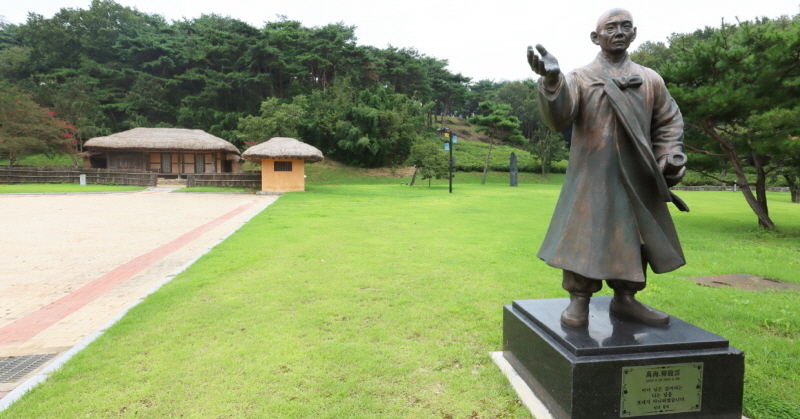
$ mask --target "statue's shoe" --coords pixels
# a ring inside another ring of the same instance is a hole
[[[633,298],[633,296],[626,296],[620,299],[615,296],[612,300],[609,308],[610,312],[620,317],[653,326],[665,326],[669,324],[670,320],[670,316],[665,313],[648,307]]]
[[[584,327],[588,325],[589,305],[589,298],[580,296],[570,295],[570,302],[567,308],[562,312],[560,320],[563,325],[574,327]]]

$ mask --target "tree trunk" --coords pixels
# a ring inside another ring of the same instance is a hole
[[[748,204],[758,218],[759,225],[767,229],[774,230],[775,226],[769,217],[765,207],[763,207],[759,201],[753,194],[749,184],[745,176],[741,161],[732,143],[726,138],[717,133],[709,121],[702,121],[703,130],[711,136],[714,140],[718,142],[732,165],[737,177],[737,182]]]
[[[541,170],[542,178],[545,179],[547,178],[547,173],[546,169],[545,158],[541,158],[540,161],[541,166]]]
[[[758,154],[752,151],[751,155],[753,159],[757,175],[756,182],[756,197],[758,202],[763,210],[765,215],[769,215],[766,193],[766,173],[764,169],[764,156]],[[771,228],[767,225],[764,225],[759,218],[759,224],[763,227],[771,229],[774,229],[774,224]]]
[[[490,156],[492,151],[493,145],[493,137],[490,137],[490,146],[487,153],[485,161],[485,164],[482,177],[481,184],[485,184],[487,174],[489,166]]]
[[[443,107],[442,115],[441,116],[441,124],[442,128],[444,126],[445,118],[449,111],[450,100],[449,96],[448,96],[445,101]]]
[[[546,147],[542,152],[542,156],[540,159],[541,163],[542,175],[542,179],[547,179],[547,175],[549,170],[549,151]]]
[[[784,175],[785,180],[786,180],[789,187],[791,198],[791,203],[800,203],[800,182],[795,181],[794,176]]]
[[[415,182],[418,172],[419,168],[417,167],[415,167],[410,184],[410,186],[414,186]]]

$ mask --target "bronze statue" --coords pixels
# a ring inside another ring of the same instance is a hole
[[[532,70],[541,76],[538,83],[541,115],[545,123],[558,133],[574,124],[568,169],[555,212],[538,256],[549,265],[563,270],[563,288],[570,293],[570,303],[561,316],[561,323],[578,328],[588,324],[590,296],[601,289],[603,279],[615,291],[609,310],[616,315],[651,325],[669,324],[669,315],[645,306],[634,298],[635,293],[645,288],[647,264],[657,273],[673,271],[686,263],[666,202],[673,202],[681,210],[688,211],[686,205],[668,190],[684,176],[686,157],[682,152],[683,122],[680,111],[668,92],[662,78],[652,70],[632,62],[626,51],[637,35],[631,13],[622,9],[611,9],[599,18],[590,40],[602,49],[593,62],[566,75],[562,74],[557,59],[540,45],[535,46],[541,57],[529,46],[527,56]]]

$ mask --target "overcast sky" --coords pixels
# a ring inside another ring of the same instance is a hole
[[[599,48],[590,42],[589,35],[602,12],[614,7],[624,7],[632,12],[639,36],[632,46],[632,50],[645,41],[665,41],[671,33],[691,32],[706,26],[719,26],[722,19],[731,22],[765,16],[795,15],[800,13],[800,0],[564,0],[560,1],[514,0],[204,0],[178,1],[152,0],[116,0],[120,4],[136,8],[145,13],[162,15],[168,20],[192,19],[203,14],[217,14],[243,20],[259,28],[279,15],[300,21],[306,26],[318,26],[338,22],[355,26],[359,44],[383,48],[390,44],[397,47],[413,47],[424,54],[449,61],[449,71],[460,73],[473,79],[514,80],[529,78],[532,74],[524,58],[527,45],[541,43],[558,59],[563,69],[568,70],[586,64],[594,58]],[[60,8],[88,8],[92,0],[0,0],[0,14],[8,23],[24,24],[29,11],[51,18]]]

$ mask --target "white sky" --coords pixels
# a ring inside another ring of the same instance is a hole
[[[355,26],[359,44],[383,48],[390,44],[397,47],[413,47],[426,55],[449,60],[449,70],[474,79],[516,80],[533,76],[525,59],[526,46],[541,43],[558,59],[564,71],[589,63],[599,49],[588,40],[597,18],[606,10],[615,7],[624,7],[632,12],[639,36],[632,46],[631,51],[645,41],[664,41],[672,33],[692,32],[706,26],[719,26],[722,18],[730,22],[764,16],[772,18],[782,15],[800,14],[800,0],[563,0],[559,1],[525,0],[203,0],[177,1],[152,0],[116,0],[121,4],[151,14],[160,14],[168,20],[179,20],[214,13],[239,19],[259,28],[280,14],[310,27],[339,22]],[[92,0],[0,0],[0,14],[9,23],[23,24],[29,11],[49,18],[62,8],[88,8]]]

